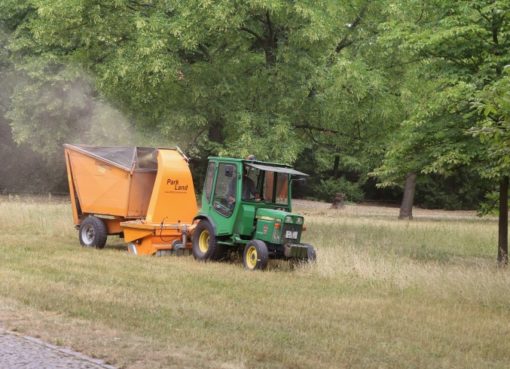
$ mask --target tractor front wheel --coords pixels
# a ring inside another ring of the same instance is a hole
[[[99,218],[95,216],[88,216],[81,222],[79,230],[79,236],[80,244],[85,247],[94,247],[102,249],[105,246],[107,238],[107,229],[105,223]]]
[[[221,258],[224,254],[224,250],[223,246],[217,244],[214,229],[210,222],[204,219],[199,222],[193,234],[192,243],[192,251],[193,255],[196,260],[204,261],[209,260],[217,260]]]
[[[244,249],[243,258],[243,263],[245,268],[249,270],[263,270],[267,267],[268,261],[268,250],[266,245],[263,241],[257,240],[252,240],[247,243]]]

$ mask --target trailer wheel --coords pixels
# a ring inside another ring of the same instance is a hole
[[[83,220],[80,226],[79,232],[79,236],[80,244],[85,247],[94,247],[102,249],[105,246],[107,238],[107,231],[106,226],[103,221],[99,218],[94,216],[89,216]]]
[[[200,220],[193,234],[192,245],[192,251],[193,255],[196,260],[204,261],[209,260],[217,260],[223,258],[225,253],[223,245],[217,245],[214,229],[210,222],[206,220]]]
[[[243,263],[245,268],[249,270],[263,270],[267,267],[268,261],[268,252],[267,245],[263,241],[259,240],[250,240],[246,245],[244,249],[243,258]]]

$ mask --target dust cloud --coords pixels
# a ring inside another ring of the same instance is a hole
[[[77,72],[75,68],[61,67],[53,75],[50,67],[46,69],[43,78],[30,75],[26,70],[20,70],[9,65],[4,53],[0,61],[0,154],[3,159],[0,171],[0,194],[11,193],[66,193],[67,189],[63,144],[67,143],[103,146],[133,146],[137,140],[133,123],[116,107],[108,103],[107,99],[99,94],[95,87],[93,78],[82,72]]]

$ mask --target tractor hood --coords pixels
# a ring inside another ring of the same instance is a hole
[[[288,223],[295,224],[303,224],[303,217],[298,215],[293,214],[285,211],[273,209],[263,208],[259,208],[256,212],[256,220],[264,220],[274,222]]]
[[[274,244],[289,244],[300,243],[301,234],[303,229],[303,217],[298,215],[292,214],[288,212],[274,209],[260,208],[256,213],[256,219],[257,217],[255,237],[260,240]]]

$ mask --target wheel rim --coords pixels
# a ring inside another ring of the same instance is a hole
[[[87,226],[83,227],[81,233],[83,242],[87,245],[92,245],[93,241],[94,243],[95,234],[95,230],[93,226],[91,225],[85,225]]]
[[[210,239],[209,233],[207,230],[203,230],[200,235],[199,240],[199,248],[201,252],[205,254],[208,251],[209,247],[209,237]]]
[[[257,248],[256,250],[255,246],[250,246],[247,251],[246,254],[246,266],[250,269],[255,269],[256,265],[257,265],[258,257]]]

